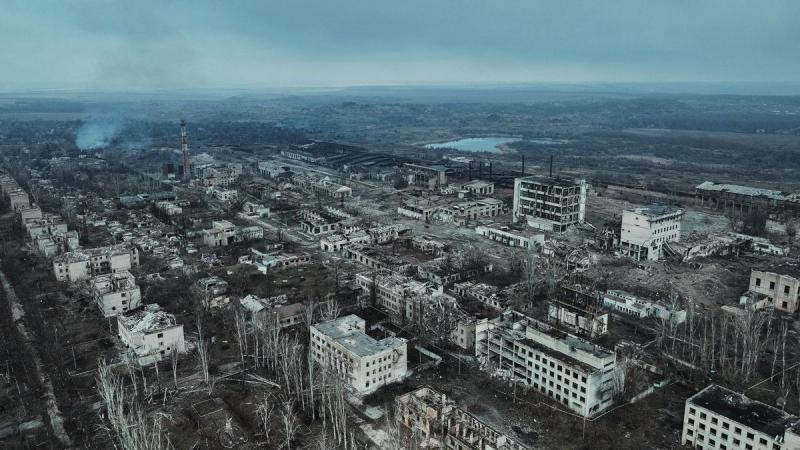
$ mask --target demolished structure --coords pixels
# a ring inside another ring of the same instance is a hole
[[[562,232],[573,225],[583,223],[585,218],[585,208],[588,185],[585,180],[570,180],[554,177],[546,177],[531,176],[515,179],[513,207],[513,221],[526,223],[533,228],[549,231]]]

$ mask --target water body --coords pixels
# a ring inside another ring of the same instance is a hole
[[[425,145],[425,148],[432,149],[454,149],[471,152],[484,152],[497,153],[500,151],[497,147],[504,144],[520,141],[522,139],[510,137],[481,137],[479,138],[466,138],[448,142],[429,144]]]

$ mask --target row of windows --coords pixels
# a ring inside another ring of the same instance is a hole
[[[708,444],[712,446],[716,444],[713,440],[718,439],[722,442],[732,441],[735,446],[740,447],[742,439],[758,445],[760,449],[768,449],[769,441],[763,437],[756,438],[755,433],[750,431],[745,430],[737,424],[726,421],[715,416],[708,417],[708,414],[702,411],[698,412],[695,407],[689,407],[689,416],[687,420],[687,427],[686,432],[687,436],[693,436],[697,431],[696,442],[702,442],[706,437],[709,439]],[[776,450],[780,450],[780,445],[772,443],[772,449]],[[749,449],[753,448],[752,444],[745,443],[745,448]],[[720,448],[725,448],[721,444]]]

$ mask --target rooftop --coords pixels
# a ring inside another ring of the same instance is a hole
[[[796,202],[800,201],[799,195],[776,190],[767,189],[721,183],[717,183],[710,181],[705,181],[696,187],[697,190],[723,192],[727,192],[739,195],[758,197],[763,197],[776,200],[791,201]]]
[[[657,204],[653,204],[643,207],[635,208],[631,210],[636,213],[648,216],[654,218],[677,214],[683,213],[681,209],[676,207],[665,205]]]
[[[552,177],[539,175],[532,175],[524,177],[517,178],[517,180],[521,180],[526,182],[550,185],[554,186],[568,188],[577,186],[585,180],[577,180],[564,178],[556,176]]]
[[[786,430],[800,422],[799,418],[769,405],[750,399],[742,394],[733,391],[718,385],[712,384],[690,398],[687,403],[704,408],[769,436],[782,436]]]
[[[147,334],[166,329],[176,326],[176,321],[174,315],[161,310],[158,304],[148,304],[143,308],[132,311],[118,317],[118,323],[132,333],[142,333]]]

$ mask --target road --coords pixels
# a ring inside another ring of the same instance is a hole
[[[28,332],[25,325],[25,313],[13,287],[8,281],[4,273],[0,269],[0,281],[8,299],[9,312],[14,320],[17,330],[22,337],[24,348],[19,349],[19,351],[28,353],[34,363],[35,374],[42,384],[45,390],[46,410],[47,408],[49,419],[49,424],[53,434],[66,449],[72,446],[70,438],[65,429],[63,417],[57,402],[52,383],[43,370],[43,364],[33,339]]]

